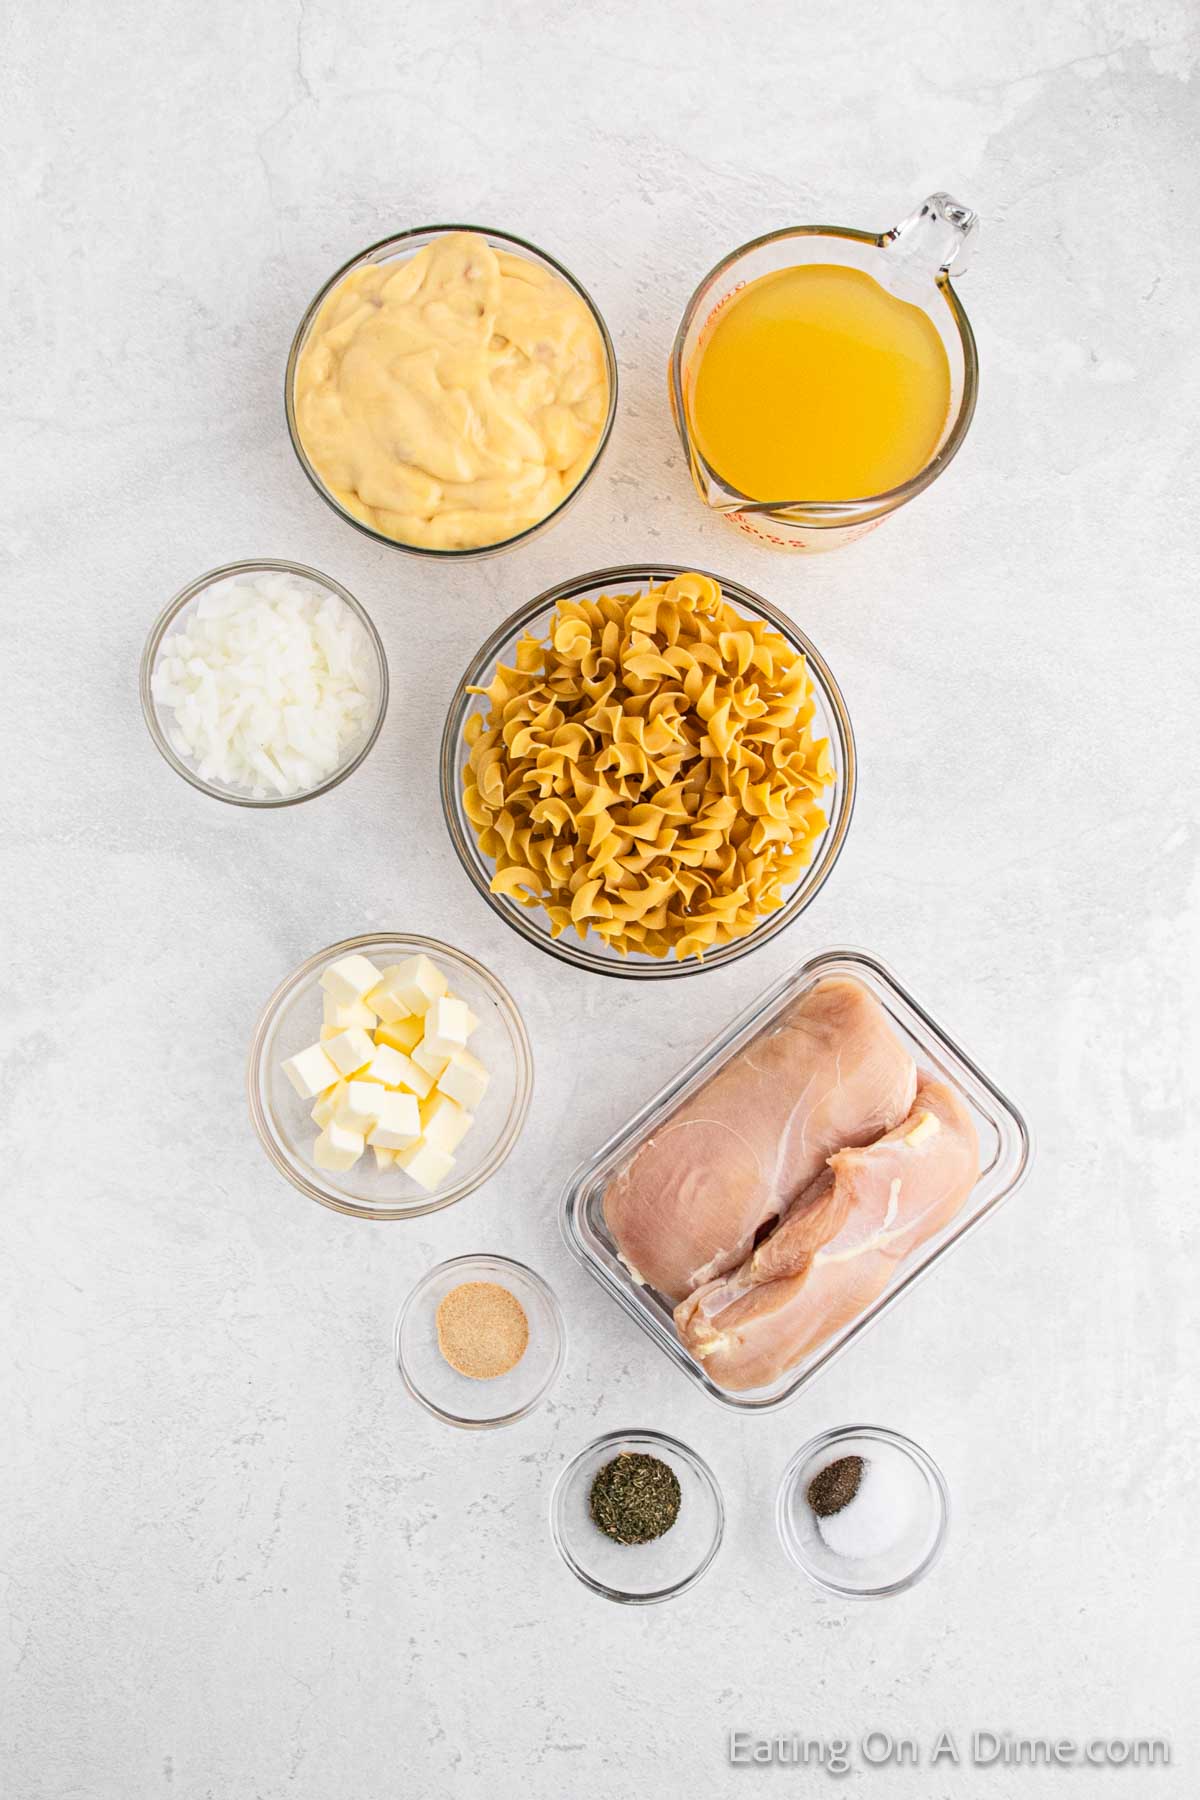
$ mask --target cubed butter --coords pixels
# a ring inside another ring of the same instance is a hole
[[[432,1055],[442,1055],[448,1060],[457,1050],[465,1048],[469,1032],[470,1013],[464,1001],[446,996],[441,996],[432,1002],[425,1015],[424,1043]]]
[[[322,1048],[329,1060],[335,1065],[335,1080],[337,1074],[349,1076],[368,1065],[375,1052],[375,1044],[366,1030],[360,1027],[353,1027],[328,1040]]]
[[[336,1000],[327,992],[323,998],[323,1023],[342,1031],[357,1026],[370,1030],[376,1024],[376,1013],[365,1000],[357,1000],[345,1003]]]
[[[379,1115],[369,1134],[369,1140],[372,1145],[395,1151],[403,1150],[417,1142],[421,1134],[421,1125],[417,1099],[412,1094],[384,1090],[380,1096]]]
[[[313,1107],[310,1116],[317,1124],[319,1128],[323,1129],[336,1117],[343,1098],[347,1084],[344,1080],[339,1080],[335,1085],[324,1092]]]
[[[448,984],[441,972],[427,956],[421,954],[393,967],[389,972],[389,993],[412,1014],[424,1015],[432,1002],[447,992]]]
[[[375,1032],[376,1044],[384,1044],[410,1055],[421,1040],[423,1032],[423,1021],[417,1016],[405,1015],[395,1020],[381,1022]]]
[[[438,1090],[421,1107],[422,1135],[427,1143],[452,1155],[473,1123],[473,1116],[448,1096]]]
[[[320,977],[320,986],[339,1004],[348,1004],[361,1000],[380,982],[380,970],[366,957],[359,954],[351,954],[329,965]]]
[[[396,1088],[404,1085],[404,1078],[411,1065],[407,1056],[397,1049],[385,1044],[377,1047],[363,1075],[369,1082],[380,1083],[389,1088]]]
[[[362,1134],[332,1121],[315,1141],[313,1155],[318,1167],[335,1172],[344,1172],[354,1166],[362,1155],[365,1147],[365,1142]]]
[[[459,1103],[466,1111],[474,1113],[482,1100],[490,1079],[488,1072],[475,1056],[466,1048],[455,1052],[437,1082],[440,1091]]]
[[[467,1012],[467,1018],[468,1024],[467,1035],[468,1039],[478,1027],[479,1021],[475,1014],[468,1007]],[[458,996],[448,995],[451,998],[459,998]]]
[[[431,1048],[428,1042],[423,1039],[412,1052],[412,1060],[429,1075],[432,1081],[436,1081],[449,1062],[450,1052],[442,1053]]]
[[[409,1148],[398,1152],[396,1158],[396,1166],[404,1170],[411,1178],[428,1191],[433,1191],[441,1184],[454,1166],[454,1156],[421,1140]]]
[[[403,1066],[397,1085],[406,1088],[420,1099],[426,1098],[434,1086],[433,1077],[415,1063],[413,1059],[401,1052],[396,1052]]]
[[[317,1168],[340,1174],[352,1169],[370,1145],[379,1172],[399,1166],[429,1193],[443,1184],[455,1164],[455,1151],[473,1123],[472,1111],[488,1084],[487,1070],[465,1047],[478,1022],[464,1000],[450,993],[445,976],[429,956],[417,955],[381,970],[367,957],[352,953],[330,964],[321,975],[322,1017],[320,1040],[282,1063],[291,1085],[311,1104],[311,1116],[318,1133],[311,1151]]]
[[[396,964],[385,968],[376,986],[367,996],[367,1003],[372,1006],[382,1021],[395,1022],[408,1014],[408,1008],[395,989],[395,979],[405,965]]]
[[[295,1090],[303,1098],[312,1098],[336,1083],[340,1070],[324,1045],[319,1043],[310,1046],[283,1062],[282,1069]]]
[[[387,1094],[376,1083],[356,1077],[347,1083],[334,1116],[338,1124],[353,1130],[366,1134],[379,1116],[381,1105]]]

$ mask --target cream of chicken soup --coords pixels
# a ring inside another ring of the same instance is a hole
[[[338,282],[320,308],[297,363],[293,394],[296,431],[314,473],[344,510],[396,542],[437,550],[473,549],[502,543],[548,518],[582,480],[596,455],[608,416],[609,386],[605,341],[587,304],[559,275],[526,257],[493,248],[481,234],[461,230],[435,239],[408,259],[358,265]]]

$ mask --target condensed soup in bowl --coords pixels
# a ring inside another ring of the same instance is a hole
[[[420,555],[483,556],[512,546],[547,526],[576,496],[600,460],[616,413],[616,358],[606,326],[590,297],[561,265],[522,240],[480,227],[438,226],[399,234],[371,247],[335,273],[307,309],[289,354],[285,398],[289,431],[301,465],[319,493],[346,519],[378,540]]]

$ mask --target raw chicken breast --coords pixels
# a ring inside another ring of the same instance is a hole
[[[946,1085],[923,1076],[909,1117],[869,1147],[840,1150],[741,1267],[703,1286],[675,1309],[675,1321],[681,1340],[719,1386],[739,1390],[767,1385],[858,1315],[888,1286],[900,1261],[954,1217],[978,1177],[978,1139],[972,1119],[956,1093]]]
[[[606,1221],[619,1253],[636,1280],[656,1288],[674,1302],[746,1258],[762,1225],[782,1214],[815,1177],[833,1151],[870,1142],[907,1115],[916,1088],[915,1062],[893,1033],[882,1008],[860,981],[827,977],[801,996],[650,1137],[609,1185],[603,1202]]]

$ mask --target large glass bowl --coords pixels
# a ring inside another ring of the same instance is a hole
[[[618,386],[617,358],[608,328],[594,300],[569,270],[536,246],[511,234],[472,224],[440,224],[408,230],[377,242],[350,259],[329,278],[310,303],[301,320],[290,349],[285,372],[285,413],[290,440],[300,465],[315,490],[342,519],[377,542],[411,555],[451,561],[486,557],[511,549],[543,532],[575,502],[596,471],[608,443],[616,413]],[[478,233],[493,248],[525,258],[555,274],[584,302],[602,338],[609,388],[606,418],[590,463],[575,486],[551,513],[510,537],[493,544],[457,549],[444,549],[407,543],[382,533],[346,509],[316,473],[302,443],[295,416],[294,387],[297,365],[315,320],[328,295],[349,273],[365,265],[405,260],[440,237],[463,231]]]
[[[361,603],[335,580],[309,567],[285,561],[252,559],[222,566],[196,578],[170,600],[153,625],[143,651],[139,675],[140,698],[148,730],[161,755],[179,775],[199,791],[226,803],[253,808],[274,808],[294,805],[329,791],[358,769],[376,742],[386,714],[389,691],[388,660],[377,629]],[[246,789],[212,781],[202,775],[193,760],[175,749],[172,707],[161,705],[153,693],[153,679],[161,661],[164,642],[193,614],[203,594],[220,583],[271,574],[288,575],[340,599],[362,625],[370,645],[373,674],[372,709],[360,735],[348,742],[336,767],[313,787],[287,795],[256,795]]]
[[[316,953],[285,980],[267,1002],[254,1033],[247,1069],[249,1107],[260,1141],[277,1170],[305,1195],[338,1212],[362,1218],[388,1220],[419,1216],[453,1205],[490,1178],[507,1158],[523,1126],[533,1089],[532,1053],[526,1031],[514,1001],[500,981],[471,956],[435,940],[418,936],[375,934],[352,938]],[[310,1116],[313,1101],[300,1098],[283,1072],[282,1062],[318,1039],[322,1016],[321,974],[329,964],[357,951],[383,967],[424,952],[443,970],[454,993],[466,1001],[479,1022],[470,1047],[492,1074],[471,1130],[458,1148],[455,1167],[445,1186],[429,1194],[398,1169],[378,1170],[370,1153],[342,1175],[317,1168],[311,1152],[318,1131]]]
[[[820,652],[790,618],[752,591],[714,574],[724,596],[742,615],[767,622],[806,658],[816,703],[814,733],[829,739],[836,774],[824,800],[829,821],[810,863],[790,889],[783,907],[763,917],[748,935],[682,962],[641,953],[620,954],[592,931],[581,941],[573,932],[554,939],[549,918],[542,908],[528,908],[490,889],[494,865],[479,850],[475,831],[464,809],[462,778],[468,750],[464,731],[469,717],[486,703],[467,689],[488,684],[498,663],[511,663],[518,640],[530,631],[543,635],[559,602],[616,593],[634,593],[687,571],[676,565],[644,563],[597,570],[550,588],[513,613],[485,642],[461,677],[451,702],[442,740],[440,777],[443,811],[454,847],[473,884],[496,913],[529,942],[565,962],[607,976],[649,980],[691,975],[727,965],[752,951],[787,927],[812,902],[833,869],[850,825],[856,789],[856,754],[851,722],[838,685]]]

